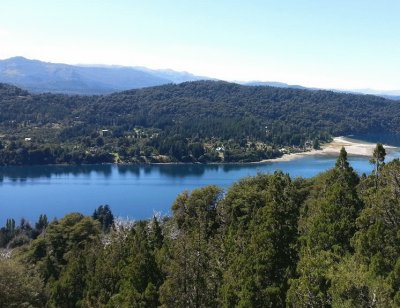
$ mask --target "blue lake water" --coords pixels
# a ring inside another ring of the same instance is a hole
[[[189,190],[208,185],[217,185],[226,189],[234,182],[241,178],[259,173],[271,173],[278,169],[295,177],[311,177],[334,166],[336,157],[322,156],[305,156],[291,161],[257,164],[197,165],[158,165],[136,166],[104,165],[80,166],[40,166],[18,167],[0,167],[0,226],[4,225],[6,218],[11,218],[19,219],[23,217],[34,223],[40,214],[45,213],[51,219],[55,217],[59,218],[67,213],[76,211],[85,214],[92,214],[95,208],[102,204],[109,204],[115,216],[127,217],[137,219],[147,218],[152,216],[154,212],[168,214],[171,206],[177,195],[184,190]],[[350,163],[358,173],[370,173],[373,168],[366,157],[349,157]],[[400,157],[400,151],[396,149],[388,154],[386,161]]]

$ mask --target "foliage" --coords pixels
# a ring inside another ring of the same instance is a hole
[[[223,229],[224,249],[225,268],[223,270],[223,284],[221,288],[221,301],[223,306],[230,307],[235,306],[272,307],[285,306],[285,296],[288,286],[288,279],[293,276],[297,259],[297,249],[296,245],[298,212],[306,194],[300,188],[305,184],[299,180],[292,182],[289,176],[277,171],[273,176],[258,176],[257,178],[244,180],[233,186],[224,200],[222,212],[223,220],[227,222]]]
[[[290,289],[288,293],[288,301],[291,306],[296,307],[318,306],[329,307],[332,301],[329,291],[331,280],[328,274],[333,267],[337,264],[346,253],[352,252],[350,241],[356,231],[355,221],[362,205],[356,190],[359,179],[347,161],[347,153],[343,147],[334,168],[314,178],[314,186],[310,195],[304,206],[299,220],[300,240],[300,257],[297,267],[298,277],[292,280]]]
[[[24,265],[12,260],[4,259],[0,259],[0,307],[13,307],[17,308],[22,307],[43,307],[46,302],[46,295],[43,283],[38,274],[32,271],[28,271]]]
[[[397,102],[378,97],[321,91],[277,88],[261,86],[253,87],[217,81],[198,81],[128,91],[101,96],[71,96],[59,94],[32,94],[11,86],[0,84],[0,133],[2,137],[0,149],[0,165],[67,164],[87,164],[116,162],[143,163],[172,161],[193,162],[210,162],[215,161],[236,162],[257,161],[283,155],[278,149],[284,147],[292,151],[303,151],[306,145],[317,148],[321,142],[329,141],[332,135],[343,135],[376,131],[398,133],[400,114]],[[223,145],[225,150],[217,151]]]
[[[25,307],[236,307],[399,307],[400,301],[400,159],[380,165],[379,172],[359,178],[350,165],[344,148],[340,153],[335,167],[311,179],[292,179],[278,170],[273,174],[262,174],[240,180],[225,192],[213,185],[180,194],[172,206],[172,216],[134,222],[114,219],[109,206],[101,206],[95,210],[93,219],[75,212],[59,220],[48,223],[47,218],[42,214],[33,229],[25,219],[17,226],[14,220],[8,219],[1,233],[7,250],[0,251],[0,305]]]
[[[105,231],[109,231],[114,221],[114,218],[109,206],[110,205],[100,205],[94,212],[92,216],[93,219],[99,221],[101,225],[102,230]]]
[[[221,191],[216,187],[210,186],[202,189],[195,190],[189,195],[188,191],[178,196],[172,208],[174,214],[170,224],[169,240],[166,247],[168,260],[165,262],[166,278],[161,288],[161,302],[166,307],[215,307],[217,298],[216,292],[218,287],[218,270],[213,257],[214,251],[213,241],[218,230],[219,222],[217,215],[217,208],[220,198]]]

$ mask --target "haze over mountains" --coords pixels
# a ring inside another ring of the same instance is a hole
[[[197,76],[187,72],[180,72],[169,69],[161,70],[156,70],[143,67],[134,67],[103,65],[71,65],[59,63],[52,63],[27,59],[23,57],[14,57],[0,61],[0,82],[12,84],[32,92],[37,93],[47,92],[85,95],[104,94],[132,89],[149,87],[173,83],[175,84],[188,81],[207,80],[215,80],[214,78],[202,76]],[[386,91],[381,91],[370,89],[338,90],[333,89],[328,89],[333,91],[369,94],[400,100],[400,90]],[[283,88],[308,89],[300,85],[292,85],[281,82],[271,81],[247,81],[249,82],[236,81],[236,83],[251,86],[269,86]]]
[[[104,94],[131,89],[141,88],[166,84],[205,79],[209,78],[196,76],[186,72],[179,72],[171,70],[153,70],[141,67],[131,67],[96,65],[72,65],[44,62],[36,60],[30,60],[23,57],[14,57],[4,60],[0,60],[0,82],[9,83],[23,88],[32,92],[46,92],[76,94]]]

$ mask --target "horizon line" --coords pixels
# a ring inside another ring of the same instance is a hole
[[[400,96],[400,90],[400,89],[393,89],[383,90],[383,89],[367,87],[363,88],[341,88],[327,87],[305,86],[300,83],[292,84],[284,81],[272,80],[248,79],[249,80],[228,79],[224,79],[208,76],[197,75],[187,70],[176,70],[170,67],[160,68],[149,67],[141,65],[106,64],[104,63],[70,63],[55,61],[51,61],[31,58],[20,55],[0,59],[0,61],[4,61],[16,58],[21,58],[30,61],[36,61],[44,63],[83,67],[97,67],[120,68],[143,69],[158,71],[172,71],[178,73],[184,73],[198,77],[203,77],[207,80],[222,81],[244,85],[247,83],[278,83],[285,85],[289,88],[297,87],[301,87],[312,90],[322,90],[369,94],[372,95],[377,95]],[[399,92],[398,93],[389,94],[385,92]],[[364,93],[366,92],[374,92],[372,93]]]

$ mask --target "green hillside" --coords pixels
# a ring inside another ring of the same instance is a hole
[[[197,81],[121,92],[103,96],[72,96],[56,94],[32,94],[8,85],[0,84],[0,149],[0,164],[90,163],[113,162],[141,163],[170,161],[189,162],[236,162],[253,161],[280,156],[282,147],[287,151],[302,151],[307,147],[317,146],[335,135],[376,132],[389,133],[400,133],[400,109],[399,102],[368,95],[359,95],[320,91],[259,86],[244,86],[225,82]]]

